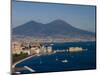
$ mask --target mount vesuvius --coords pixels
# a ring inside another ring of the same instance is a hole
[[[68,23],[62,20],[55,20],[51,22],[46,24],[39,23],[34,21],[30,21],[24,24],[19,26],[12,29],[12,34],[15,35],[24,36],[28,36],[32,37],[30,36],[35,37],[49,37],[47,36],[52,37],[68,37],[83,38],[87,38],[85,39],[89,38],[87,39],[91,38],[95,38],[95,33],[80,29],[79,29],[75,27],[74,27]]]

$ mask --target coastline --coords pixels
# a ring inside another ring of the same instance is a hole
[[[16,62],[12,65],[12,68],[15,68],[16,65],[22,62],[35,56],[40,56],[42,54],[37,55],[39,54],[34,54],[36,55],[32,55],[20,60]],[[42,55],[46,55],[48,54],[44,54]],[[54,53],[49,53],[51,54],[55,53],[53,52]]]
[[[15,68],[16,65],[30,58],[34,56],[37,56],[35,55],[31,55],[33,56],[29,56],[23,59],[16,62],[12,65],[12,68]]]

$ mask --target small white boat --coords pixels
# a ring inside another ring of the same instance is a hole
[[[56,61],[58,61],[58,59],[56,57]]]
[[[20,74],[20,72],[15,72],[16,74]]]
[[[67,63],[69,61],[67,60],[62,60],[63,63]]]

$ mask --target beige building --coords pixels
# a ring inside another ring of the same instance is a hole
[[[12,53],[15,54],[20,54],[22,51],[22,49],[20,45],[22,44],[18,42],[12,42],[11,49],[12,49]]]
[[[67,50],[70,52],[76,52],[83,51],[83,48],[79,47],[71,47]]]
[[[30,53],[31,55],[34,54],[39,54],[41,50],[41,47],[39,43],[35,43],[31,45]]]
[[[22,47],[20,42],[12,42],[12,47],[11,45],[12,49],[11,47],[12,51],[12,54],[15,54],[26,53],[29,55],[30,55],[30,50],[26,49],[23,50],[24,47]]]
[[[32,47],[30,51],[31,56],[33,54],[39,54],[40,52],[40,48],[36,47]]]
[[[52,53],[52,47],[50,46],[47,47],[47,52],[50,53]]]

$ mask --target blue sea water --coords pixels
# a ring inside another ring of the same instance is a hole
[[[96,42],[69,42],[65,43],[54,43],[53,47],[52,45],[54,51],[55,50],[62,50],[66,49],[70,47],[82,47],[83,49],[87,49],[86,51],[80,52],[71,53],[69,52],[55,53],[56,54],[47,55],[35,56],[29,59],[25,60],[25,61],[20,63],[16,65],[16,67],[20,67],[27,66],[35,70],[37,72],[35,73],[48,72],[52,72],[65,71],[80,70],[95,69],[96,67]],[[31,73],[30,71],[26,70],[21,70],[23,71],[19,71],[23,74]],[[62,60],[67,60],[68,62],[64,63],[66,62],[62,62]]]

